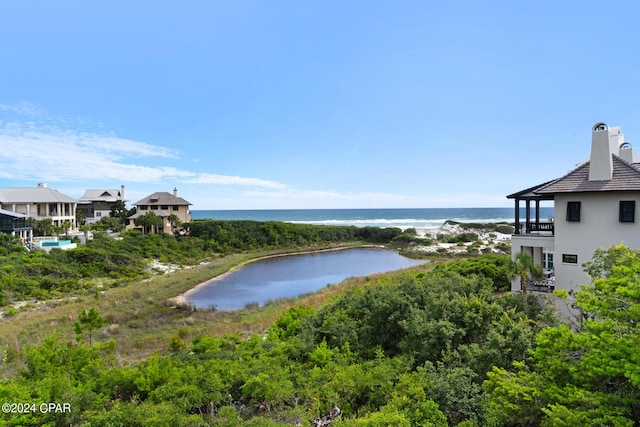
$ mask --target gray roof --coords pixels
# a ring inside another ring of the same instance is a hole
[[[26,218],[29,217],[25,214],[15,212],[2,209],[0,209],[0,215],[4,215],[16,218]]]
[[[76,203],[76,200],[57,191],[44,186],[40,186],[36,187],[14,188],[4,188],[0,189],[0,203],[5,204],[9,204],[14,203],[18,204],[39,203]]]
[[[142,205],[185,205],[187,206],[192,204],[180,197],[177,197],[167,192],[156,192],[134,203],[135,206]]]
[[[541,197],[537,196],[537,190],[557,180],[551,180],[553,181],[548,181],[542,184],[537,185],[520,191],[507,196],[507,198],[511,199],[520,198],[536,198],[541,199]],[[553,197],[549,197],[550,201]]]
[[[141,216],[143,216],[150,212],[151,212],[158,216],[163,218],[167,218],[173,214],[163,210],[148,210],[143,212],[138,212],[126,218],[131,219],[136,219]]]
[[[582,164],[575,169],[564,176],[548,183],[534,190],[534,193],[543,195],[545,194],[590,192],[632,191],[640,191],[640,165],[628,163],[617,156],[613,154],[613,172],[611,180],[595,181],[589,181],[589,162]]]
[[[120,190],[116,189],[90,189],[85,191],[84,195],[77,201],[80,203],[86,203],[94,201],[115,202],[123,199]]]

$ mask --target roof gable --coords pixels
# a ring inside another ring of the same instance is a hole
[[[187,206],[192,204],[180,197],[175,196],[167,192],[156,192],[134,203],[135,206],[142,205],[180,205]]]
[[[85,191],[84,195],[79,199],[80,202],[103,201],[113,202],[121,200],[121,195],[120,190],[114,189],[90,189]]]

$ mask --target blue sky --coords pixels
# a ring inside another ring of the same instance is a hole
[[[153,192],[177,189],[197,209],[351,208],[512,206],[506,195],[565,174],[589,154],[592,124],[601,121],[621,128],[627,140],[640,146],[640,26],[640,1],[543,1],[533,2],[481,1],[278,0],[274,1],[43,1],[3,2],[0,8],[0,187],[34,186],[40,181],[72,197],[80,197],[85,189],[126,187],[126,197],[132,203]]]

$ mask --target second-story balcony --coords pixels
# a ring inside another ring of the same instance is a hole
[[[553,196],[547,195],[537,194],[535,190],[548,183],[546,183],[512,194],[506,197],[515,200],[515,235],[524,235],[553,236],[555,231],[554,223],[552,218],[542,219],[540,214],[541,208],[541,202],[554,200]],[[524,202],[524,212],[521,212],[521,202]]]
[[[527,234],[550,235],[554,235],[555,230],[553,221],[542,222],[538,221],[539,222],[520,222],[516,228],[516,234]]]

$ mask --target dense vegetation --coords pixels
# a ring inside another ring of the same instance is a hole
[[[124,361],[119,335],[104,333],[109,320],[90,305],[71,318],[69,330],[26,345],[18,342],[0,348],[2,371],[9,374],[0,383],[0,402],[16,403],[15,410],[0,415],[0,425],[15,426],[262,426],[317,425],[331,419],[331,426],[577,426],[634,426],[640,418],[640,325],[640,252],[620,246],[598,251],[585,269],[596,280],[574,296],[580,315],[573,328],[558,323],[551,311],[541,309],[532,296],[497,294],[495,290],[507,286],[513,267],[506,256],[489,255],[440,264],[428,272],[424,267],[366,279],[323,305],[294,305],[257,335],[243,334],[245,324],[238,324],[237,333],[212,336],[209,331],[195,336],[181,330],[165,338],[165,350],[133,363]],[[229,252],[355,240],[390,241],[409,234],[392,230],[346,230],[290,224],[212,221],[196,222],[191,236],[144,235],[124,232],[122,240],[99,238],[85,247],[68,252],[24,253],[10,240],[0,242],[0,273],[3,296],[38,295],[50,296],[90,284],[96,277],[109,278],[103,285],[146,277],[149,259],[188,264]],[[170,316],[182,308],[165,306],[162,311]],[[53,402],[62,406],[43,410],[40,403]]]
[[[21,251],[13,251],[0,258],[0,305],[29,298],[45,299],[66,296],[73,293],[92,292],[101,288],[141,279],[150,274],[149,261],[153,259],[180,264],[194,264],[215,255],[200,239],[178,239],[163,234],[142,236],[139,232],[123,233],[123,239],[117,240],[96,232],[95,238],[86,245],[72,250],[63,251],[54,249],[48,254],[42,251],[27,252]]]
[[[73,250],[63,251],[55,249],[49,254],[40,251],[26,252],[15,240],[2,235],[0,241],[0,306],[29,298],[44,299],[67,296],[71,293],[85,293],[141,279],[153,273],[150,267],[150,260],[181,265],[194,265],[205,260],[240,251],[263,249],[280,249],[360,241],[368,243],[387,243],[400,234],[401,230],[393,228],[326,227],[276,222],[232,221],[196,221],[187,225],[191,235],[143,234],[137,231],[121,233],[121,239],[108,238],[105,233],[94,233],[95,238],[83,246]]]
[[[442,263],[435,266],[433,271],[445,274],[453,272],[466,277],[473,275],[478,275],[490,279],[493,285],[496,290],[509,291],[511,284],[510,278],[511,274],[510,269],[510,257],[505,255],[488,254],[454,262]]]
[[[505,222],[493,223],[480,223],[462,222],[458,222],[449,220],[444,223],[450,225],[456,225],[460,227],[464,230],[475,229],[481,229],[492,232],[497,232],[505,234],[513,234],[514,230],[513,226]]]
[[[546,426],[635,426],[640,419],[640,354],[637,349],[640,342],[640,252],[620,245],[604,250],[598,250],[592,261],[585,266],[595,281],[576,294],[576,301],[584,317],[575,330],[566,325],[543,329],[536,339],[536,344],[530,356],[522,362],[514,363],[512,368],[494,367],[484,388],[492,395],[490,410],[498,423],[519,426],[539,425]]]
[[[347,226],[321,226],[305,224],[295,224],[279,222],[233,221],[199,220],[187,224],[190,236],[205,239],[216,252],[226,253],[239,250],[248,250],[280,247],[301,246],[333,242],[362,241],[372,243],[388,243],[395,237],[402,234],[402,230],[395,228],[363,227]]]
[[[71,403],[72,413],[16,414],[0,419],[9,425],[156,425],[160,426],[239,425],[266,426],[308,424],[312,419],[328,415],[335,405],[343,412],[331,426],[370,425],[474,425],[487,422],[490,396],[482,385],[493,366],[511,370],[513,361],[525,360],[539,330],[552,320],[533,303],[525,314],[521,299],[510,295],[494,296],[491,280],[479,276],[463,277],[454,273],[433,273],[419,269],[370,280],[361,288],[348,289],[340,298],[317,311],[309,306],[295,306],[285,313],[263,334],[246,338],[239,334],[220,337],[203,335],[186,342],[179,334],[167,339],[167,355],[155,355],[136,366],[120,366],[116,341],[91,342],[80,334],[77,343],[53,336],[40,345],[23,347],[24,373],[0,385],[0,398],[6,401],[50,401]],[[86,323],[75,325],[78,333],[100,323],[96,313],[86,312],[79,318]]]

